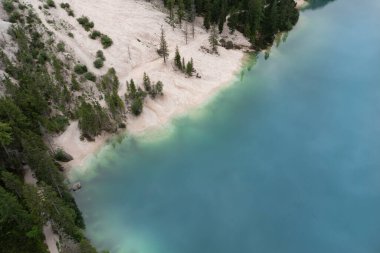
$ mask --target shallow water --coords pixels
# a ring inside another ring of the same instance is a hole
[[[380,252],[380,2],[376,0],[339,0],[317,9],[304,11],[297,26],[278,48],[273,48],[269,59],[265,61],[261,55],[251,71],[245,71],[241,81],[223,91],[209,105],[175,121],[169,130],[139,138],[126,138],[107,147],[91,162],[85,175],[74,172],[72,177],[80,179],[84,189],[74,194],[86,220],[88,235],[97,247],[119,253],[229,253],[233,252],[284,253],[365,253]],[[165,138],[156,138],[164,132]]]

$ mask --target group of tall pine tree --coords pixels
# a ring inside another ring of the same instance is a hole
[[[299,17],[299,13],[297,9],[294,0],[164,0],[164,5],[173,13],[176,8],[176,12],[185,15],[177,15],[180,23],[182,18],[186,18],[191,22],[195,14],[204,17],[204,27],[209,30],[212,25],[217,25],[221,33],[226,22],[231,32],[237,30],[243,33],[250,41],[254,49],[264,49],[272,44],[277,33],[291,30],[293,26],[297,23]]]

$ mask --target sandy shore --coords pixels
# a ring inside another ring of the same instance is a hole
[[[102,49],[99,41],[90,40],[88,33],[78,24],[75,18],[70,17],[58,6],[62,1],[56,1],[57,9],[50,9],[50,15],[45,15],[38,7],[42,3],[38,0],[28,0],[36,10],[45,25],[54,31],[57,38],[63,41],[79,61],[86,64],[90,70],[99,75],[105,73],[110,66],[115,68],[121,82],[119,94],[123,96],[126,90],[126,81],[132,78],[141,86],[144,71],[155,81],[161,80],[164,84],[164,97],[154,100],[146,98],[143,114],[138,117],[128,116],[127,125],[127,131],[131,134],[140,134],[148,130],[163,127],[174,117],[181,115],[203,104],[222,88],[232,82],[242,66],[244,54],[241,50],[229,50],[219,47],[219,55],[214,55],[204,52],[201,47],[209,48],[208,33],[202,27],[202,18],[197,19],[194,39],[191,34],[186,45],[183,29],[177,27],[173,29],[165,20],[167,16],[158,5],[152,4],[145,1],[125,0],[113,0],[111,5],[108,0],[66,0],[71,6],[77,17],[84,15],[89,17],[95,24],[95,29],[110,36],[115,44],[104,52],[106,58],[105,67],[100,70],[95,69],[92,64],[97,50]],[[105,134],[96,138],[95,142],[80,141],[80,132],[78,128],[78,122],[72,122],[65,132],[53,140],[55,146],[60,147],[73,156],[74,160],[64,166],[69,168],[83,165],[86,159],[99,149],[110,136]],[[201,78],[189,78],[174,68],[173,60],[176,46],[178,46],[181,54],[187,61],[193,58],[195,67]],[[169,60],[165,65],[156,53],[159,43],[161,25],[164,29],[170,52]],[[230,36],[227,26],[222,35],[243,46],[249,46],[249,42],[238,32]],[[69,29],[54,29],[48,20],[53,20],[58,24],[65,24]],[[74,39],[67,36],[68,31],[74,33]]]

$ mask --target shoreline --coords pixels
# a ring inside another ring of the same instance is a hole
[[[193,111],[206,106],[216,98],[217,94],[221,92],[225,89],[235,84],[238,80],[239,73],[244,70],[245,66],[250,60],[250,56],[248,53],[244,53],[239,65],[230,75],[230,80],[216,84],[213,88],[203,95],[201,100],[191,104],[186,107],[180,108],[162,118],[159,124],[153,124],[145,125],[138,121],[138,117],[131,116],[133,127],[130,126],[131,121],[128,121],[126,129],[113,133],[107,133],[103,131],[103,133],[95,138],[95,141],[90,142],[86,140],[82,141],[80,139],[80,131],[78,127],[78,121],[72,121],[66,130],[61,135],[53,137],[53,146],[56,148],[62,148],[66,152],[73,156],[73,160],[66,163],[62,163],[66,173],[70,173],[74,169],[86,170],[86,168],[91,159],[99,153],[114,138],[121,136],[123,138],[127,135],[137,136],[138,137],[150,133],[161,130],[165,131],[175,119],[188,115]],[[140,117],[144,115],[144,111],[143,113]]]
[[[55,148],[61,148],[73,157],[72,161],[62,164],[66,172],[73,168],[84,166],[90,157],[97,154],[107,141],[118,134],[142,135],[146,132],[165,127],[175,118],[186,114],[190,111],[207,103],[223,88],[233,84],[238,74],[249,57],[245,51],[250,45],[247,39],[238,31],[231,35],[226,24],[219,39],[230,40],[242,49],[234,49],[228,50],[222,47],[218,47],[219,55],[209,54],[201,48],[209,48],[209,34],[203,27],[203,19],[198,17],[195,22],[195,36],[185,41],[183,29],[177,26],[174,30],[166,21],[167,15],[158,5],[146,2],[139,2],[132,0],[115,0],[111,6],[107,0],[100,0],[95,3],[91,0],[76,1],[72,0],[67,0],[77,16],[86,15],[95,23],[95,28],[109,35],[114,41],[113,46],[103,51],[106,58],[104,68],[94,71],[98,76],[102,75],[110,68],[114,68],[120,80],[119,95],[123,97],[126,90],[126,82],[132,78],[138,86],[142,86],[142,81],[145,71],[150,77],[153,82],[161,80],[164,84],[164,96],[154,100],[149,98],[145,100],[143,113],[138,117],[128,114],[126,122],[127,129],[122,129],[115,133],[103,133],[95,138],[95,142],[81,141],[78,121],[72,121],[65,131],[57,136],[52,136],[52,143]],[[64,41],[78,61],[86,64],[90,70],[95,69],[92,65],[93,57],[100,46],[98,42],[90,39],[87,32],[79,25],[76,19],[70,18],[64,10],[58,8],[50,11],[50,16],[45,16],[42,11],[36,9],[43,22],[47,24],[48,19],[58,23],[64,23],[71,27],[74,38],[67,37],[67,30],[53,30],[57,38]],[[202,78],[188,77],[174,67],[173,60],[177,46],[182,56],[186,61],[193,59],[195,69]],[[165,30],[166,38],[169,48],[169,61],[165,64],[156,51],[159,44],[161,26]],[[36,8],[39,4],[39,0],[28,0]],[[125,25],[114,30],[113,23],[122,23]],[[104,100],[99,100],[100,105],[104,105]]]

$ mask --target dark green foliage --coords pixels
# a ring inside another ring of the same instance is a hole
[[[74,15],[75,17],[74,12],[71,8],[69,3],[61,3],[60,5],[62,9],[64,9],[67,13],[68,15],[74,17]]]
[[[78,23],[87,31],[88,31],[94,27],[94,23],[93,22],[89,20],[89,18],[85,16],[81,16],[81,17],[77,19]]]
[[[143,109],[143,103],[147,93],[142,90],[140,89],[142,88],[136,88],[136,86],[133,79],[131,79],[131,81],[127,83],[127,92],[125,96],[126,99],[130,106],[130,109],[132,113],[136,116],[140,115],[142,113]]]
[[[47,0],[46,2],[49,7],[55,8],[56,6],[54,0]]]
[[[57,48],[58,52],[64,52],[65,50],[65,43],[61,41],[57,44]]]
[[[177,0],[178,7],[177,10],[177,15],[180,26],[181,27],[182,25],[182,21],[184,17],[185,13],[184,5],[183,0]]]
[[[151,82],[149,77],[144,71],[143,83],[145,90],[145,91],[149,93],[150,91],[151,93],[152,87]]]
[[[192,59],[187,63],[186,68],[186,73],[188,76],[192,76],[194,70],[193,65],[193,61]]]
[[[101,32],[97,31],[98,30],[93,30],[90,34],[89,36],[90,38],[95,40],[96,39],[102,35]]]
[[[265,48],[272,44],[274,37],[277,32],[282,32],[289,31],[295,25],[298,20],[299,13],[293,0],[238,0],[234,1],[228,0],[194,0],[194,6],[197,14],[204,17],[204,27],[208,30],[214,25],[218,27],[219,32],[222,32],[226,20],[231,32],[237,30],[243,33],[251,42],[254,48],[259,49]],[[190,0],[183,0],[187,14],[191,17],[191,4]],[[169,0],[163,1],[169,10],[173,9]],[[182,1],[176,1],[178,12]]]
[[[80,252],[83,253],[97,253],[96,249],[93,247],[87,239],[82,239],[80,242]]]
[[[85,138],[90,139],[100,134],[102,130],[106,130],[109,124],[109,119],[107,115],[98,103],[93,104],[85,102],[82,102],[77,112],[79,120],[79,126],[81,130],[82,134]]]
[[[43,122],[43,124],[49,132],[55,133],[59,133],[64,131],[69,124],[69,120],[64,116],[53,116],[55,117],[46,118]]]
[[[76,78],[75,74],[72,74],[71,81],[71,89],[74,91],[79,91],[81,88],[79,83]]]
[[[101,44],[102,44],[104,49],[108,48],[108,47],[112,46],[113,42],[111,38],[108,36],[103,34],[101,37]]]
[[[86,73],[88,71],[86,66],[82,64],[77,64],[76,66],[75,64],[74,70],[76,74],[80,75]]]
[[[169,54],[168,45],[166,41],[165,34],[165,33],[162,27],[161,28],[161,33],[160,42],[160,46],[157,52],[162,57],[163,57],[165,64],[166,62],[166,60]]]
[[[48,252],[43,242],[44,237],[42,233],[42,226],[38,219],[33,216],[26,207],[23,206],[19,198],[8,192],[0,185],[0,236],[1,248],[2,252],[13,253],[46,253]]]
[[[9,29],[9,34],[19,50],[11,60],[0,50],[0,60],[2,68],[5,72],[1,80],[5,88],[5,93],[0,99],[0,168],[7,168],[9,172],[1,171],[0,175],[0,251],[13,253],[42,253],[47,252],[42,231],[43,224],[50,220],[60,236],[78,242],[82,241],[84,237],[81,231],[84,227],[83,219],[67,187],[62,174],[58,169],[49,149],[45,143],[48,132],[60,132],[67,126],[70,107],[74,110],[76,105],[72,101],[72,94],[67,87],[67,77],[70,73],[69,67],[60,60],[55,54],[54,40],[46,41],[47,34],[42,34],[40,22],[35,14],[24,5],[19,9],[22,21],[27,14],[28,24],[20,22]],[[38,178],[38,186],[24,185],[21,180],[22,176],[21,169],[25,162]],[[101,121],[101,126],[105,129],[108,118],[106,113],[99,106],[93,105],[97,121]],[[72,81],[72,90],[80,90],[79,84],[73,74]]]
[[[142,113],[143,109],[143,98],[139,97],[138,97],[132,100],[131,110],[132,112],[135,116],[139,116]]]
[[[94,67],[98,69],[102,68],[104,66],[104,62],[101,58],[97,58],[94,62]]]
[[[218,35],[217,31],[216,26],[212,26],[211,33],[210,31],[209,41],[212,52],[216,54],[218,53],[217,47],[218,45]]]
[[[102,59],[104,62],[106,59],[102,50],[98,50],[96,53],[96,57]]]
[[[2,3],[4,9],[8,14],[12,12],[15,8],[15,7],[13,3],[15,1],[11,0],[3,0]]]
[[[176,48],[175,57],[174,62],[175,60],[175,66],[180,70],[182,70],[183,69],[181,61],[181,56],[178,49],[178,45]]]
[[[150,95],[150,97],[154,99],[155,98],[159,95],[163,95],[163,85],[161,81],[158,81],[156,84],[152,83],[152,82],[149,77],[146,73],[144,73],[143,82],[144,87],[146,94]],[[146,96],[141,96],[144,97]]]
[[[95,82],[96,82],[96,76],[91,72],[86,72],[84,75],[85,78],[90,81]]]

